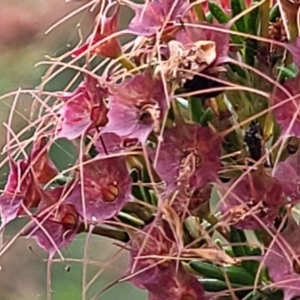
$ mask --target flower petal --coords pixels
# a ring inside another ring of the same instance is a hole
[[[87,76],[84,82],[72,93],[64,93],[61,99],[65,102],[63,107],[60,112],[63,118],[60,131],[57,136],[59,138],[67,138],[71,140],[76,138],[85,133],[88,129],[100,127],[105,125],[107,121],[107,109],[104,101],[104,97],[106,94],[106,90],[102,88],[96,79],[89,76]]]
[[[150,2],[150,1],[143,5],[136,4],[131,6],[135,12],[135,16],[129,25],[129,30],[133,33],[142,36],[151,36],[161,29],[166,20],[169,16],[169,22],[176,21],[180,18],[184,17],[187,12],[189,5],[188,1],[184,0],[180,0],[176,2],[174,7],[174,0],[157,0]],[[168,29],[168,24],[164,30],[167,31]],[[172,7],[173,7],[171,15],[170,12]]]
[[[102,133],[106,133],[108,132],[117,134],[118,136],[133,139],[138,139],[141,143],[145,143],[149,135],[153,130],[158,131],[160,126],[160,122],[165,114],[167,106],[167,101],[161,79],[157,77],[153,78],[149,71],[137,75],[130,79],[111,91],[109,98],[110,109],[108,113],[108,124],[103,128]]]
[[[88,163],[83,166],[83,178],[79,178],[78,183],[68,197],[65,202],[71,204],[75,207],[82,217],[87,219],[90,223],[100,222],[109,219],[116,215],[131,198],[131,181],[124,158],[120,157],[114,158],[105,158],[92,163]],[[82,194],[82,188],[84,193],[84,197]]]
[[[120,9],[120,6],[118,5],[115,10],[113,14],[109,17],[101,16],[100,24],[99,25],[96,19],[97,25],[97,29],[95,35],[92,35],[88,38],[86,43],[74,51],[71,56],[76,57],[84,53],[89,53],[114,59],[120,56],[122,52],[121,46],[118,38],[114,37],[108,39],[104,42],[100,42],[117,31],[118,21],[118,17]]]

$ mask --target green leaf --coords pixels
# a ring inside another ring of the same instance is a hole
[[[239,284],[248,286],[252,286],[254,283],[255,278],[248,272],[245,268],[236,266],[232,266],[228,267],[225,267],[225,271],[228,277],[230,282],[234,284]]]
[[[179,97],[175,99],[181,104],[179,105],[181,105],[185,107],[186,108],[188,108],[189,105],[188,100],[187,100],[183,98]]]
[[[229,239],[231,243],[242,244],[242,243],[246,243],[247,241],[245,234],[242,230],[239,230],[233,227],[230,227],[230,232]],[[232,249],[236,257],[240,257],[247,256],[246,250],[245,246],[241,245],[236,245],[238,246],[232,246]]]
[[[256,54],[248,45],[247,47],[247,43],[246,42],[245,49],[245,60],[246,64],[251,65],[249,66],[254,66],[255,62],[255,54]]]
[[[215,279],[222,280],[220,281],[225,281],[225,277],[224,272],[226,273],[231,284],[239,284],[249,286],[253,285],[254,281],[254,277],[246,270],[242,267],[234,266],[229,266],[222,269],[212,264],[200,261],[193,261],[191,262],[190,263],[190,267],[202,276],[206,278]]]
[[[240,14],[245,10],[245,5],[243,0],[231,0],[231,3],[232,17],[238,16]],[[237,30],[244,33],[247,32],[247,28],[245,19],[246,19],[244,15],[243,17],[239,18],[235,23]]]
[[[225,24],[229,22],[230,21],[230,17],[217,3],[210,1],[208,5],[209,5],[209,9],[212,16],[221,24]],[[235,35],[231,35],[231,40],[232,38],[233,43],[238,44],[242,44],[243,42],[243,38],[239,36]],[[235,24],[233,24],[232,29],[233,30],[237,31]]]
[[[143,221],[132,215],[122,211],[118,213],[118,217],[127,224],[130,224],[134,226],[143,226],[145,225],[144,221]]]
[[[155,192],[153,190],[149,190],[150,200],[150,204],[154,206],[157,206],[158,202],[157,196]]]
[[[213,16],[211,12],[208,12],[206,15],[206,19],[208,23],[213,23]]]
[[[292,64],[286,67],[285,66],[281,66],[277,67],[277,71],[278,70],[280,75],[280,79],[285,80],[296,77],[298,73],[298,67],[294,64],[296,63],[292,63]]]
[[[228,290],[228,286],[227,286],[226,282],[222,281],[223,280],[214,279],[200,278],[199,281],[205,290],[205,291],[210,292],[218,292],[226,290]],[[235,288],[242,287],[234,285],[231,287]]]
[[[239,66],[235,64],[229,63],[230,69],[231,67],[232,72],[237,74],[243,78],[246,78],[247,77],[246,73],[247,74],[244,69],[243,69]]]
[[[246,245],[238,245],[236,246],[232,246],[232,249],[236,257],[254,256],[258,256],[261,254],[261,250],[258,248],[252,248]],[[239,244],[246,243],[247,241],[244,231],[236,229],[232,226],[230,232],[230,236],[229,238],[231,243],[235,243]],[[242,267],[250,273],[248,274],[252,274],[256,275],[257,269],[259,265],[259,261],[251,260],[252,261],[247,260],[242,262]]]
[[[248,33],[255,35],[259,34],[258,33],[259,23],[259,6],[257,7],[251,11],[250,12],[247,19],[246,18],[247,23]],[[256,1],[255,0],[253,4],[257,4],[257,0]]]
[[[205,110],[200,119],[200,122],[199,123],[204,126],[208,126],[208,122],[213,118],[213,113],[211,109],[212,108],[209,108]]]
[[[276,19],[280,17],[280,11],[278,3],[276,3],[272,8],[270,11],[269,16],[269,21],[271,22],[275,22],[276,20]]]
[[[207,126],[208,122],[212,119],[213,115],[212,109],[208,108],[205,111],[202,104],[202,100],[203,101],[201,98],[191,97],[190,100],[190,115],[193,122],[198,123],[204,126]]]
[[[256,291],[252,291],[243,298],[242,300],[257,300],[261,299],[262,295],[260,291],[254,290]]]
[[[190,112],[192,121],[193,121],[200,124],[202,115],[203,115],[204,111],[203,112],[202,100],[199,98],[194,97],[190,97]]]
[[[72,177],[68,177],[61,174],[60,174],[56,176],[54,182],[55,183],[58,185],[63,186],[71,182],[72,182],[73,178],[72,180]]]
[[[226,13],[217,3],[209,1],[208,5],[209,7],[209,9],[212,15],[220,24],[224,24],[230,21],[230,16],[226,14]]]
[[[190,267],[200,275],[207,278],[211,278],[215,279],[224,280],[224,275],[222,270],[218,267],[209,263],[198,261],[191,261],[189,265]]]

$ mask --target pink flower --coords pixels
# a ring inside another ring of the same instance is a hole
[[[40,183],[47,183],[57,175],[58,171],[53,163],[49,158],[46,146],[46,138],[39,138],[33,145],[29,158],[26,160],[23,159],[16,162],[12,160],[9,161],[10,165],[10,173],[4,191],[0,197],[0,206],[2,225],[3,226],[13,220],[23,212],[23,206],[29,209],[30,208],[37,207],[41,199],[40,192]]]
[[[275,169],[274,177],[279,181],[282,187],[282,189],[285,195],[289,197],[293,200],[295,201],[299,200],[300,192],[299,194],[300,175],[299,177],[300,163],[300,151],[298,150],[295,154],[291,155],[285,160],[280,162],[274,167]]]
[[[100,138],[96,140],[95,144],[96,148],[99,153],[100,156],[104,155],[111,154],[119,153],[127,151],[130,149],[135,147],[138,143],[138,139],[134,138],[135,139],[123,138],[122,138],[117,135],[113,133],[103,133]]]
[[[149,300],[157,300],[161,299],[170,300],[202,300],[206,299],[204,289],[195,276],[192,275],[185,271],[181,264],[174,261],[168,261],[160,262],[159,259],[151,258],[141,258],[144,256],[161,256],[163,260],[168,255],[175,245],[173,236],[168,224],[163,221],[154,225],[150,224],[145,227],[142,232],[137,233],[131,240],[131,260],[130,264],[131,268],[135,265],[135,269],[133,271],[137,273],[131,280],[137,287],[148,290]]]
[[[296,66],[300,67],[300,37],[298,36],[295,43],[289,43],[285,45],[286,49],[290,51],[293,57],[294,61],[294,62],[296,65]]]
[[[222,195],[225,195],[229,187],[237,182],[237,184],[222,202],[221,207],[221,211],[229,217],[229,222],[233,222],[235,227],[243,229],[258,229],[263,226],[253,217],[254,215],[262,221],[267,226],[272,226],[275,219],[278,216],[280,208],[283,207],[286,202],[282,194],[282,187],[276,178],[273,178],[264,173],[264,171],[256,170],[241,179],[238,178],[231,181],[226,188],[221,186],[218,188]]]
[[[202,127],[199,125],[186,124],[182,123],[170,129],[164,131],[163,141],[159,150],[157,162],[155,169],[162,180],[164,180],[167,186],[167,192],[170,193],[177,189],[182,189],[189,190],[203,188],[207,183],[215,181],[217,177],[217,173],[221,166],[219,160],[221,153],[221,141],[220,137],[213,133],[211,129],[207,127]],[[155,154],[151,155],[154,159]]]
[[[277,88],[276,89],[271,98],[271,102],[275,105],[279,105],[281,103],[285,103],[273,109],[277,123],[281,126],[281,135],[288,135],[298,137],[300,137],[300,119],[298,115],[294,121],[293,120],[295,113],[299,104],[300,84],[300,74],[296,77],[288,80],[282,86],[291,94],[292,98],[287,95],[282,91]],[[288,133],[287,131],[290,126],[292,121],[293,121],[294,122]]]
[[[107,125],[103,128],[102,133],[114,133],[121,137],[132,139],[137,139],[144,144],[152,131],[158,132],[160,129],[160,123],[167,109],[167,100],[165,95],[161,78],[157,77],[153,77],[149,70],[148,70],[143,73],[136,75],[110,91],[109,100],[109,104],[108,121]]]
[[[276,288],[282,289],[284,293],[284,300],[290,300],[295,297],[300,295],[300,282],[299,267],[294,257],[292,257],[291,251],[283,243],[284,240],[299,259],[300,252],[299,249],[299,242],[300,230],[298,225],[291,216],[288,221],[288,224],[284,231],[276,237],[276,241],[280,242],[281,247],[275,242],[272,247],[265,255],[265,265],[268,269],[268,273],[270,277],[275,284]]]
[[[191,274],[184,270],[183,266],[179,263],[177,267],[175,262],[171,262],[166,269],[162,271],[159,277],[160,281],[155,284],[148,286],[149,296],[148,300],[162,300],[160,299],[169,300],[204,300],[208,298],[205,295],[205,290],[195,276]]]
[[[35,217],[39,224],[35,222],[22,234],[26,236],[31,236],[35,239],[39,246],[49,252],[50,260],[54,256],[57,250],[70,244],[74,239],[79,230],[80,225],[82,224],[82,220],[73,206],[68,204],[62,203],[54,209],[54,206],[62,196],[65,189],[61,187],[51,191],[42,191],[42,199]]]
[[[118,5],[111,17],[101,16],[100,23],[97,23],[97,29],[95,34],[90,36],[87,40],[86,43],[74,51],[73,50],[72,56],[75,57],[80,55],[86,52],[87,54],[89,53],[114,59],[120,56],[122,53],[121,45],[117,37],[107,39],[105,42],[100,42],[112,34],[116,32],[118,24],[118,18],[120,7]]]
[[[135,12],[135,16],[129,25],[129,30],[133,33],[142,36],[152,36],[161,29],[166,20],[168,16],[169,18],[164,32],[170,34],[170,32],[178,30],[172,26],[174,21],[177,21],[185,16],[188,10],[189,4],[188,0],[178,0],[174,6],[174,0],[157,0],[150,2],[150,1],[143,5],[135,4],[130,5]],[[172,13],[171,10],[172,6],[173,8]]]
[[[72,93],[63,93],[62,98],[64,105],[60,112],[63,118],[60,130],[57,137],[61,138],[64,137],[72,140],[84,134],[90,129],[104,126],[107,122],[107,112],[108,110],[104,102],[104,98],[106,94],[106,90],[100,86],[99,82],[94,77],[87,76],[84,82]]]
[[[212,25],[208,23],[195,23],[195,25],[206,25],[211,29],[205,28],[205,29],[198,27],[194,26],[190,26],[182,28],[181,30],[177,32],[176,36],[176,40],[180,42],[184,45],[190,44],[194,43],[198,41],[211,41],[215,42],[216,52],[216,59],[212,65],[219,65],[228,62],[230,59],[228,55],[229,49],[229,34],[218,31],[218,29],[223,27],[220,25]]]
[[[158,223],[154,227],[152,223],[144,227],[143,230],[132,237],[130,245],[131,245],[130,258],[130,267],[131,271],[135,272],[139,272],[136,276],[132,277],[131,282],[141,289],[147,289],[147,286],[153,284],[159,284],[160,279],[159,275],[161,275],[163,271],[168,266],[169,262],[162,264],[157,264],[158,259],[148,258],[139,258],[138,255],[143,256],[154,255],[158,256],[161,255],[162,257],[167,255],[174,244],[174,239],[172,234],[167,224],[163,221]],[[140,251],[143,244],[144,244],[142,251]],[[133,270],[132,268],[135,264],[135,269]],[[145,239],[146,241],[145,245],[144,243]]]
[[[90,223],[100,222],[104,220],[109,219],[116,215],[131,198],[131,179],[128,172],[125,160],[123,157],[117,157],[113,158],[106,158],[83,165],[83,179],[78,175],[77,183],[65,202],[74,206],[82,217],[87,219]],[[84,198],[82,194],[82,188],[84,193]]]

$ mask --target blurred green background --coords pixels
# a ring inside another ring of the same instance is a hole
[[[86,293],[86,299],[121,300],[131,300],[146,299],[146,294],[129,283],[117,284],[100,296],[92,298],[106,286],[126,273],[128,260],[126,251],[121,251],[120,247],[113,245],[113,241],[98,237],[92,237],[89,241],[87,256],[83,263],[84,251],[86,244],[86,234],[80,234],[71,246],[63,251],[66,261],[51,262],[50,276],[47,276],[47,254],[40,249],[32,239],[21,238],[16,240],[0,258],[0,300],[23,300],[46,299],[47,282],[51,279],[52,300],[76,300],[82,299],[83,279],[83,268],[86,263],[86,282],[89,286]],[[0,97],[19,88],[26,89],[32,89],[40,84],[41,78],[47,69],[47,66],[34,67],[37,62],[44,60],[45,56],[57,57],[75,45],[79,42],[78,23],[82,34],[85,38],[92,29],[95,12],[83,11],[61,25],[47,36],[43,33],[53,24],[76,9],[88,3],[88,1],[70,1],[66,4],[64,0],[1,0],[0,9]],[[29,96],[23,95],[19,99],[13,115],[13,130],[17,132],[29,123],[32,100]],[[7,122],[14,97],[6,97],[0,101],[0,146],[1,152],[6,142],[6,131],[3,122]],[[74,75],[73,71],[67,70],[46,86],[50,90],[62,90]],[[9,225],[4,234],[3,239],[4,243],[10,240],[24,224],[21,220]],[[68,163],[74,159],[74,153],[71,147],[65,147],[69,153],[56,157],[54,161]],[[3,188],[7,174],[7,168],[1,168],[0,176]],[[125,24],[128,19],[128,11],[124,10],[121,19],[121,26]],[[5,157],[5,153],[1,153],[1,160]]]

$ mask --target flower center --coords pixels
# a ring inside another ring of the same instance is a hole
[[[213,62],[216,58],[216,49],[214,41],[199,41],[195,43],[184,45],[180,42],[172,40],[168,44],[170,55],[167,64],[167,77],[175,78],[180,80],[182,85],[186,82],[187,79],[191,79],[194,77],[194,73],[198,73],[202,71]]]
[[[296,260],[295,258],[293,261],[293,269],[295,273],[300,274],[300,266],[298,262],[300,260],[300,256],[298,256]]]
[[[119,190],[116,183],[112,183],[114,184],[110,184],[105,187],[101,189],[102,194],[102,198],[104,202],[114,202],[116,199],[119,193]]]
[[[200,166],[201,162],[201,155],[198,149],[193,148],[191,149],[184,149],[183,152],[183,156],[181,160],[179,174],[178,178],[178,182],[186,181],[188,177]]]
[[[132,138],[124,138],[126,139],[122,140],[121,144],[121,148],[127,148],[132,147],[137,145],[138,141],[138,139],[134,138],[130,139]]]
[[[100,107],[100,105],[97,105],[92,108],[90,117],[93,123],[96,127],[101,127],[105,125],[108,121],[107,114],[107,108],[103,106],[104,107]]]
[[[180,299],[181,300],[195,300],[195,297],[189,294],[184,294],[186,295],[182,295]]]
[[[159,107],[157,103],[153,104],[146,104],[140,107],[139,110],[139,115],[138,117],[139,121],[147,124],[153,122],[153,128],[154,132],[159,132],[160,128],[160,121],[159,123],[160,115],[160,111]]]

